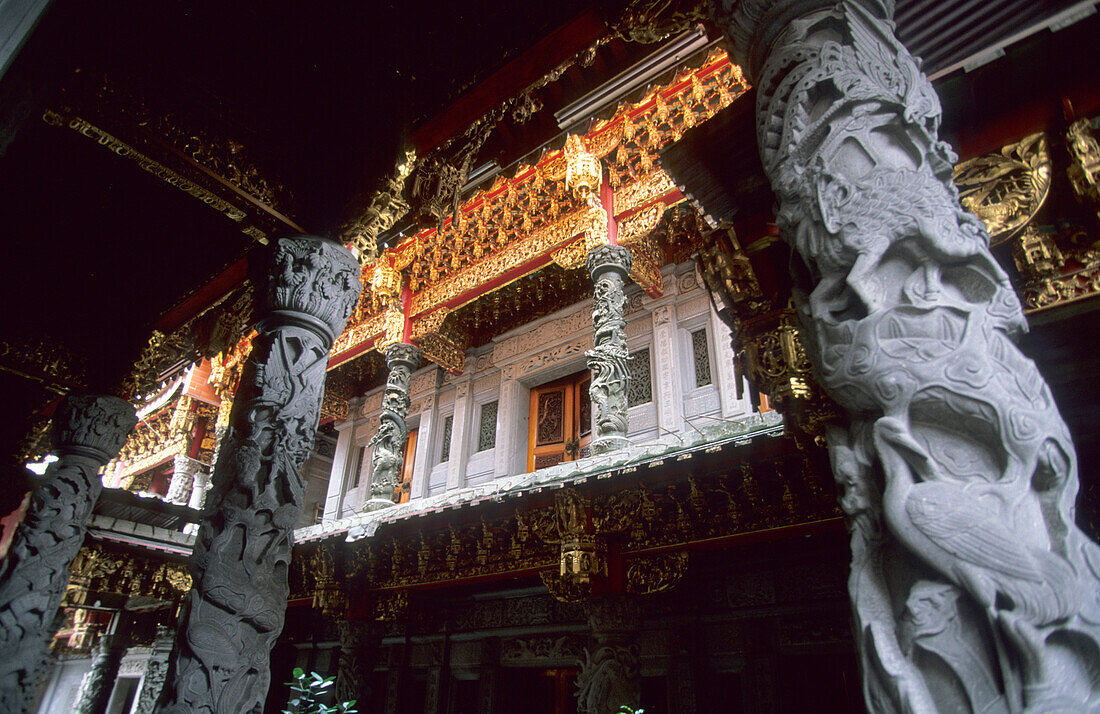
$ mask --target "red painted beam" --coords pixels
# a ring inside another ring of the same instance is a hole
[[[465,131],[467,127],[505,99],[514,96],[543,77],[551,69],[592,45],[595,41],[607,34],[607,29],[594,10],[588,10],[571,22],[552,33],[495,72],[438,115],[428,120],[411,133],[411,141],[420,154],[425,154],[446,140]]]
[[[153,327],[157,330],[168,333],[178,328],[210,305],[216,300],[241,284],[247,276],[247,259],[241,259],[224,270],[166,313]]]

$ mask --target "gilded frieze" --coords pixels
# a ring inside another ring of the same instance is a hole
[[[595,201],[599,161],[604,160],[613,190],[614,214],[627,216],[625,243],[633,241],[641,258],[633,276],[651,295],[660,294],[660,268],[664,261],[658,245],[640,236],[660,219],[663,206],[636,217],[628,216],[677,192],[670,178],[654,164],[661,148],[681,137],[683,131],[710,118],[744,92],[748,85],[724,51],[715,49],[697,67],[682,69],[669,84],[653,88],[637,103],[623,103],[610,119],[599,121],[582,136],[568,136],[565,147],[545,152],[535,165],[520,165],[509,178],[499,175],[488,189],[480,190],[432,227],[402,241],[379,257],[403,273],[413,297],[406,316],[413,318],[441,306],[455,309],[498,287],[493,281],[516,279],[515,271],[550,254],[552,261],[567,269],[578,268],[585,252],[607,240],[607,211]],[[340,355],[378,337],[380,330],[365,314],[352,322],[333,348],[334,363],[340,363]]]
[[[153,552],[139,554],[131,551],[117,551],[98,545],[84,545],[70,567],[70,582],[62,605],[73,607],[91,603],[107,594],[134,597],[145,597],[177,603],[191,587],[191,579],[185,563],[162,560]]]
[[[964,207],[982,219],[990,235],[990,243],[995,246],[1009,240],[1034,218],[1046,200],[1051,184],[1051,161],[1046,134],[1036,133],[1004,147],[998,152],[984,155],[957,164],[954,170],[954,180],[959,189],[960,201]]]
[[[343,556],[352,591],[409,587],[458,579],[538,572],[557,597],[570,601],[587,593],[594,575],[602,573],[603,546],[608,537],[620,542],[630,589],[637,593],[657,592],[673,587],[688,565],[684,549],[698,542],[761,530],[839,518],[830,470],[821,455],[795,451],[789,454],[727,471],[653,485],[640,485],[590,496],[579,489],[565,489],[551,505],[520,505],[512,514],[463,523],[455,522],[434,531],[427,522],[414,533],[374,537],[349,545]],[[291,574],[294,592],[313,592],[315,577],[306,565]],[[694,456],[688,455],[681,467],[691,471]],[[586,569],[584,554],[588,554],[588,577],[576,577]],[[673,550],[657,557],[651,550]]]

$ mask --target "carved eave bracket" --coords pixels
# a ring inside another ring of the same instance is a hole
[[[252,160],[247,147],[219,127],[203,126],[171,108],[150,106],[147,100],[113,78],[91,70],[74,75],[59,104],[44,111],[42,118],[46,124],[75,131],[171,185],[194,197],[239,226],[242,233],[261,243],[267,243],[270,235],[277,232],[302,231],[293,218],[295,200],[290,190]]]
[[[1007,247],[1019,274],[1018,290],[1026,313],[1030,315],[1100,296],[1100,251],[1097,247],[1096,223],[1089,225],[1054,219],[1059,217],[1044,218],[1049,195],[1058,178],[1053,174],[1048,135],[1040,132],[1011,143],[996,151],[959,163],[953,172],[962,205],[980,218],[989,232],[991,245]],[[1069,190],[1082,205],[1094,212],[1100,206],[1100,193],[1095,185],[1100,171],[1100,152],[1090,120],[1082,119],[1071,124],[1064,137],[1066,151],[1070,159],[1067,175]]]

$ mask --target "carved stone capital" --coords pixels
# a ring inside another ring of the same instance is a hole
[[[586,651],[577,680],[578,711],[584,714],[616,714],[623,705],[638,707],[640,696],[639,649],[637,642],[637,634],[640,623],[640,611],[637,600],[630,596],[615,595],[590,597],[584,605],[595,645]]]
[[[170,502],[183,505],[188,503],[198,475],[203,469],[202,463],[183,455],[177,455],[173,460],[173,469],[168,492],[164,499]]]
[[[407,367],[410,371],[415,369],[419,364],[421,357],[421,352],[419,348],[412,344],[398,342],[390,345],[385,350],[385,358],[388,368],[392,370],[395,366],[400,365]]]
[[[104,464],[116,457],[137,422],[136,412],[130,403],[120,398],[108,396],[70,395],[63,400],[53,420],[52,442],[59,456],[70,455],[86,456]]]
[[[603,244],[599,244],[589,251],[585,261],[585,265],[594,281],[598,280],[601,275],[607,272],[613,272],[619,274],[624,281],[628,275],[633,263],[633,258],[630,250],[622,246]]]
[[[259,278],[265,286],[266,312],[258,327],[264,329],[286,324],[297,325],[316,332],[328,349],[343,329],[357,302],[361,291],[359,264],[350,251],[332,241],[313,235],[278,239],[268,254],[266,270]]]

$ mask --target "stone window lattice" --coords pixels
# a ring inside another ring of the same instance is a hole
[[[648,347],[636,351],[631,356],[632,358],[629,363],[630,379],[628,394],[628,408],[652,402],[652,392],[650,351]]]
[[[495,443],[498,408],[498,401],[495,400],[482,405],[480,413],[477,452],[495,448]]]
[[[441,447],[440,464],[449,461],[453,427],[453,415],[447,415],[444,420],[441,438],[442,443]]]
[[[712,384],[709,350],[706,328],[691,333],[692,349],[695,374],[695,386],[700,387]]]

